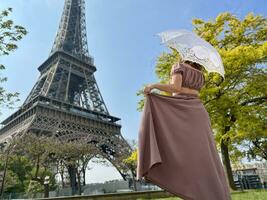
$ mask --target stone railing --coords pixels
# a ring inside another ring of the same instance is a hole
[[[40,198],[37,200],[59,200],[63,199],[70,200],[130,200],[147,199],[160,198],[173,197],[174,195],[164,190],[161,190],[157,191],[147,191],[131,192],[127,192],[113,193],[97,195],[80,196],[62,197],[44,198]]]

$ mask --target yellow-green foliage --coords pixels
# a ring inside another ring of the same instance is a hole
[[[136,167],[137,159],[137,149],[133,151],[129,157],[123,160],[123,162],[130,166],[135,167]]]

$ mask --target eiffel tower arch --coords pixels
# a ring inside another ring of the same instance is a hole
[[[89,143],[95,143],[95,146],[103,157],[110,161],[122,176],[124,180],[131,176],[130,170],[122,161],[123,158],[131,154],[132,150],[130,146],[126,141],[121,134],[120,118],[110,115],[104,101],[96,81],[94,74],[96,70],[93,57],[89,54],[87,42],[85,16],[85,0],[65,0],[64,8],[56,37],[48,59],[38,67],[40,73],[39,77],[28,96],[20,108],[2,122],[3,127],[0,130],[0,143],[4,144],[9,137],[21,136],[30,133],[45,134],[63,141],[67,141],[80,140]]]

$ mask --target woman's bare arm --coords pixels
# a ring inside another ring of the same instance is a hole
[[[181,91],[182,75],[180,73],[176,73],[172,75],[172,82],[171,80],[169,84],[164,84],[158,83],[152,84],[152,87],[156,89],[160,89],[158,90],[174,93],[178,93]]]

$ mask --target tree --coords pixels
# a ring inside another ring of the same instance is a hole
[[[260,15],[256,16],[250,13],[242,20],[227,12],[218,15],[215,20],[206,22],[200,19],[193,19],[193,31],[214,46],[221,55],[225,69],[225,80],[222,79],[219,74],[204,72],[206,83],[200,92],[200,97],[210,116],[212,125],[215,135],[215,139],[221,152],[229,183],[232,189],[236,189],[233,179],[231,165],[230,161],[231,155],[239,157],[244,155],[236,145],[241,145],[248,141],[255,147],[250,149],[246,154],[257,155],[265,159],[267,147],[266,124],[266,101],[267,97],[266,93],[267,87],[266,81],[267,79],[266,68],[259,67],[266,64],[267,54],[267,19]],[[156,73],[161,82],[167,82],[170,77],[169,75],[172,64],[180,58],[174,50],[170,53],[163,53],[158,57],[156,65]],[[143,106],[143,98],[139,103],[139,111]],[[140,95],[141,91],[136,94]]]
[[[82,139],[77,141],[53,137],[49,135],[38,134],[34,132],[31,131],[19,137],[13,138],[10,142],[12,145],[12,155],[8,157],[14,156],[14,161],[8,161],[8,169],[12,169],[12,173],[18,176],[18,183],[20,180],[22,184],[27,185],[23,190],[33,194],[41,191],[43,192],[47,192],[47,186],[45,183],[45,177],[49,175],[50,179],[49,189],[55,189],[56,185],[55,178],[57,174],[61,175],[62,186],[64,186],[65,177],[69,178],[71,185],[73,196],[78,190],[78,194],[81,194],[82,190],[82,184],[85,185],[85,174],[88,163],[91,158],[101,153],[99,149],[93,144],[87,143],[87,140]],[[25,164],[25,166],[16,167],[15,164]],[[100,162],[105,163],[104,159]],[[0,171],[2,167],[0,162]]]
[[[132,150],[132,154],[128,157],[124,159],[123,160],[124,163],[127,164],[127,165],[131,171],[133,179],[132,178],[134,185],[134,190],[137,191],[136,182],[134,178],[136,176],[137,160],[137,147],[134,148],[136,148],[133,152]]]
[[[1,151],[0,160],[0,172],[4,172],[2,174],[5,176],[2,176],[0,181],[0,185],[1,192],[0,196],[1,198],[4,192],[6,192],[7,193],[17,191],[15,192],[23,190],[23,186],[20,184],[18,175],[11,170],[7,168],[6,170],[5,168],[5,164],[6,156],[2,154],[4,153],[2,152]],[[3,190],[1,187],[4,186]]]
[[[12,12],[12,8],[7,8],[9,9],[3,10],[0,14],[0,56],[3,56],[8,55],[13,51],[17,49],[19,47],[15,44],[24,37],[23,36],[27,34],[27,32],[25,28],[21,26],[17,25],[14,25],[14,22],[8,18],[11,12]],[[15,102],[19,100],[18,98],[18,94],[17,92],[13,93],[7,92],[4,87],[0,84],[0,106],[5,106],[9,108],[12,108],[12,106]],[[7,177],[5,176],[7,171],[7,165],[8,159],[5,159],[6,161],[4,165],[4,168],[3,183],[0,184],[4,187],[5,183],[5,182],[9,183],[8,181],[10,176],[12,172],[8,173]],[[0,77],[0,83],[6,82],[7,81],[7,77]],[[4,65],[0,63],[0,70],[4,70],[5,66]],[[1,186],[0,196],[4,192],[2,187]],[[17,179],[13,177],[12,180],[13,180]]]
[[[12,8],[8,8],[0,13],[0,56],[3,56],[8,55],[19,47],[15,44],[24,37],[23,36],[27,34],[27,32],[25,28],[21,26],[17,25],[14,25],[14,23],[12,20],[8,19],[8,17],[12,11]],[[12,108],[12,106],[15,102],[19,100],[18,97],[19,93],[16,92],[14,93],[7,92],[4,87],[0,85],[0,105],[5,106]],[[0,83],[6,82],[7,81],[7,77],[0,77]],[[4,70],[5,66],[4,65],[0,63],[0,70]]]
[[[85,175],[86,167],[90,159],[94,154],[95,149],[92,145],[82,141],[83,140],[75,141],[62,141],[62,142],[58,140],[57,142],[56,140],[57,145],[54,145],[53,151],[58,162],[60,163],[67,168],[71,185],[73,196],[78,190],[78,192],[81,196],[81,178],[83,174],[83,183],[85,183]]]
[[[27,186],[27,181],[29,173],[32,171],[32,166],[29,159],[28,159],[24,156],[19,156],[12,154],[11,153],[9,160],[7,170],[8,168],[7,175],[8,177],[11,175],[15,176],[17,178],[12,178],[13,180],[13,184],[11,184],[10,180],[11,179],[7,178],[7,183],[5,187],[6,188],[5,191],[7,193],[20,193],[24,192],[28,185]]]
[[[54,164],[56,160],[53,155],[55,155],[53,151],[55,143],[53,138],[40,135],[35,135],[32,131],[20,137],[14,138],[12,141],[15,147],[13,149],[12,154],[18,157],[23,157],[29,161],[29,163],[27,162],[25,163],[29,166],[25,166],[27,171],[17,172],[22,182],[26,181],[28,183],[27,187],[27,191],[33,193],[40,192],[41,187],[41,191],[45,191],[45,177],[48,176],[50,177],[50,187],[51,189],[55,188],[55,177],[57,173],[53,171]],[[17,171],[16,167],[13,163],[13,168]],[[12,168],[11,162],[8,168]],[[20,167],[23,168],[23,166]]]
[[[220,146],[224,164],[226,168],[231,187],[235,189],[231,169],[229,148],[236,143],[243,143],[246,141],[261,141],[263,145],[261,149],[262,155],[267,152],[266,145],[267,141],[266,128],[266,101],[267,97],[266,92],[267,86],[264,81],[267,77],[266,68],[261,68],[257,65],[265,65],[267,57],[267,19],[262,16],[255,16],[250,12],[242,21],[229,13],[222,13],[216,18],[215,22],[204,22],[198,19],[194,20],[195,31],[217,48],[222,57],[226,72],[225,81],[221,82],[213,81],[212,76],[209,80],[207,86],[209,90],[204,90],[203,94],[205,105],[211,115],[212,124],[216,132],[216,139]]]

